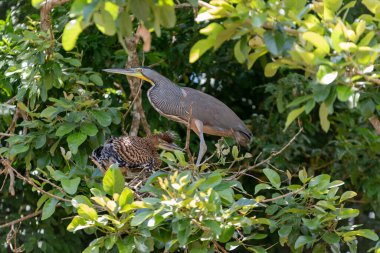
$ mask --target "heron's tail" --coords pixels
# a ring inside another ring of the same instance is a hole
[[[247,129],[243,130],[245,131],[238,130],[234,131],[234,135],[235,139],[238,143],[238,144],[242,146],[247,147],[252,137],[252,133]]]

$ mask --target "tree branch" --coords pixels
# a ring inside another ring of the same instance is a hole
[[[49,44],[50,42],[50,47],[47,49],[47,53],[48,59],[53,52],[54,42],[54,34],[52,30],[52,24],[50,14],[51,10],[55,7],[61,5],[70,1],[71,0],[46,0],[43,4],[40,10],[41,23],[40,26],[42,31],[47,32],[49,33],[50,39]]]
[[[271,202],[284,198],[288,196],[295,195],[306,188],[305,187],[304,185],[303,187],[295,191],[290,192],[286,194],[278,196],[273,198],[267,199],[265,199],[261,201],[258,202],[260,203],[264,203]]]
[[[135,102],[133,103],[132,118],[132,122],[130,130],[129,135],[136,136],[138,132],[140,123],[141,122],[143,126],[144,130],[147,135],[151,135],[151,131],[148,123],[142,106],[142,102],[140,88],[140,80],[133,78],[128,77],[128,81],[130,86],[131,93],[131,97]],[[135,67],[140,65],[140,63],[137,52],[137,44],[140,38],[136,37],[126,39],[126,45],[128,52],[128,60],[125,67],[128,68]]]
[[[289,140],[289,142],[284,145],[280,150],[273,152],[272,152],[270,156],[264,160],[252,166],[247,167],[247,168],[237,172],[236,175],[235,175],[230,178],[234,179],[239,178],[245,174],[249,171],[254,169],[262,165],[267,163],[273,158],[279,155],[292,144],[301,133],[302,133],[303,129],[302,126],[297,133]]]
[[[37,186],[31,178],[21,175],[17,170],[12,167],[10,161],[7,159],[2,158],[1,160],[0,158],[0,163],[6,168],[8,172],[11,171],[16,174],[16,176],[32,186],[42,193],[47,195],[58,200],[71,203],[71,200],[60,197],[48,192]]]
[[[42,209],[40,210],[35,212],[27,215],[18,219],[11,221],[7,223],[2,224],[1,223],[0,228],[3,228],[11,226],[26,220],[40,215],[42,213]]]

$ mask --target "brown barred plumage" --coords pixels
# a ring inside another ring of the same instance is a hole
[[[161,161],[156,150],[164,144],[166,149],[179,149],[174,143],[175,135],[170,132],[165,132],[163,133],[156,134],[143,138],[136,136],[129,136],[113,137],[109,139],[100,147],[93,151],[92,157],[105,171],[113,164],[117,164],[125,176],[129,177],[144,170],[151,171],[159,169],[161,165]]]

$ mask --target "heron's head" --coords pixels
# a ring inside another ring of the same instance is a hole
[[[103,71],[111,73],[122,74],[129,76],[136,77],[146,81],[154,85],[155,80],[161,75],[157,73],[157,72],[149,68],[145,67],[133,67],[135,68],[121,69],[103,69]]]

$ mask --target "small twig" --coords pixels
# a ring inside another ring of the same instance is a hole
[[[18,172],[17,170],[12,167],[9,160],[7,159],[1,159],[0,161],[3,165],[3,166],[9,170],[13,171],[16,175],[17,177],[21,179],[25,182],[31,185],[35,188],[42,193],[47,195],[58,200],[66,202],[71,202],[71,200],[65,199],[61,197],[55,195],[44,190],[35,184],[33,180],[31,178],[27,177],[25,177]]]
[[[174,7],[177,9],[182,8],[192,8],[193,6],[191,4],[187,3],[180,3],[178,5],[177,3]]]
[[[271,154],[269,157],[262,161],[257,164],[255,164],[252,166],[247,167],[247,168],[240,171],[236,174],[235,178],[240,178],[243,174],[260,166],[267,163],[273,158],[279,155],[280,154],[291,145],[302,132],[303,130],[302,126],[297,133],[290,139],[288,143],[287,143],[279,150],[271,153]]]
[[[15,191],[14,186],[15,178],[14,173],[11,166],[10,165],[10,161],[5,159],[0,159],[0,163],[3,165],[4,169],[1,174],[4,173],[6,174],[6,176],[4,180],[3,185],[5,184],[5,179],[6,181],[8,174],[9,176],[9,185],[8,189],[9,193],[13,196],[15,196]],[[1,190],[3,187],[2,185]]]
[[[42,181],[47,183],[48,184],[49,184],[53,187],[60,191],[61,193],[66,194],[66,192],[62,189],[64,188],[62,188],[46,179],[43,178],[37,175],[35,175],[38,179]]]
[[[264,203],[271,202],[278,200],[282,198],[284,198],[288,196],[294,195],[305,189],[305,186],[303,186],[303,187],[295,191],[290,192],[283,195],[278,196],[273,198],[267,199],[263,199],[265,200],[260,201],[260,203]]]
[[[218,252],[227,253],[228,253],[224,248],[224,247],[219,244],[216,240],[214,240],[212,241],[218,251]]]
[[[20,223],[28,219],[38,216],[42,213],[42,209],[40,210],[35,212],[27,215],[18,219],[11,221],[7,223],[2,224],[1,223],[0,228],[2,228],[8,227],[14,225],[18,223]]]
[[[100,164],[91,156],[89,156],[90,160],[98,167],[100,171],[104,174],[106,173],[106,170],[102,167],[104,166],[100,166],[102,165]]]

